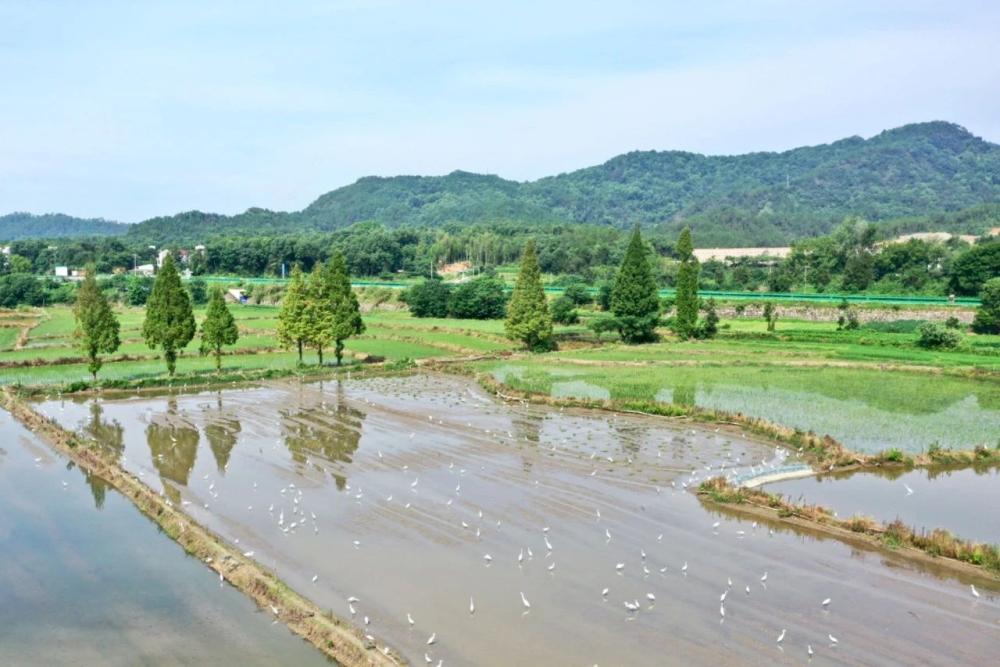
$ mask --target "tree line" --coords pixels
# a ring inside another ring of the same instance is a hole
[[[345,340],[364,331],[359,305],[350,285],[350,278],[343,256],[336,252],[326,265],[316,264],[307,281],[298,267],[294,269],[292,281],[286,293],[278,319],[277,334],[280,343],[297,348],[301,365],[303,346],[315,347],[322,365],[324,348],[333,345],[337,363],[341,364]],[[172,255],[167,254],[145,301],[145,315],[141,329],[143,339],[149,348],[160,351],[169,375],[175,375],[178,356],[199,332],[195,322],[192,296],[183,285]],[[87,356],[89,372],[95,380],[103,364],[101,354],[114,354],[120,346],[120,323],[104,290],[99,286],[94,269],[89,269],[77,290],[74,311],[76,326],[74,333],[78,348]],[[220,371],[223,348],[235,344],[239,337],[238,328],[220,286],[209,291],[205,316],[200,328],[201,353],[213,355],[216,369]]]

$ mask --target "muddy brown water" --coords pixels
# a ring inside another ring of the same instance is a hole
[[[0,409],[0,665],[152,665],[209,664],[272,665],[277,664],[330,665],[314,648],[275,623],[239,592],[219,582],[212,572],[191,558],[123,498],[94,479],[87,479]]]
[[[865,471],[789,480],[764,485],[764,490],[782,494],[794,502],[804,502],[829,507],[845,518],[857,514],[871,516],[883,522],[899,519],[919,530],[946,528],[962,538],[1000,545],[1000,481],[1000,468],[985,469],[919,469],[907,471]]]
[[[474,665],[534,665],[793,664],[805,662],[811,645],[814,664],[986,664],[1000,651],[1000,596],[980,585],[981,598],[972,598],[968,581],[882,553],[854,549],[840,542],[767,527],[707,511],[683,486],[728,468],[773,458],[774,446],[732,431],[645,417],[502,404],[466,380],[436,375],[304,384],[288,383],[194,394],[42,403],[42,412],[104,441],[125,466],[317,602],[397,648],[415,664]]]

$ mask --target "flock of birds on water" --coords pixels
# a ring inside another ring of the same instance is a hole
[[[732,481],[736,476],[759,475],[775,470],[791,453],[780,446],[774,448],[772,459],[744,465],[739,455],[733,461],[731,452],[725,451],[725,461],[715,466],[705,465],[684,471],[685,479],[670,481],[671,490],[694,489],[701,481],[720,476]],[[318,536],[320,531],[318,515],[305,507],[303,490],[289,481],[280,489],[278,498],[268,504],[267,514],[283,535],[291,535],[306,527]],[[386,503],[400,502],[404,510],[410,510],[420,490],[420,476],[404,464],[397,470],[406,476],[404,494],[408,491],[412,496],[397,500],[394,493],[383,497]],[[372,634],[373,618],[359,611],[362,601],[352,594],[344,599],[350,616],[360,623],[366,639],[374,646],[377,642]],[[657,602],[656,593],[648,591],[643,602],[638,598],[620,600],[628,621],[645,610],[652,610]],[[550,525],[540,526],[541,548],[548,573],[556,570],[555,552]],[[725,622],[730,594],[739,587],[728,576],[718,596],[718,616],[720,624]],[[639,568],[644,579],[654,574],[666,575],[671,568],[665,565],[650,570],[651,560],[644,548],[639,548]],[[425,641],[424,662],[435,667],[443,667],[445,659],[430,655],[438,643],[437,632],[431,631]],[[447,472],[458,477],[452,496],[444,504],[448,507],[461,496],[463,479],[467,471],[451,462]],[[482,537],[484,512],[478,509],[479,524],[475,528],[463,519],[456,528],[464,533],[471,532],[478,541]],[[516,555],[507,555],[521,569],[536,556],[531,547],[521,547]],[[595,476],[598,471],[596,463],[616,464],[623,460],[592,451],[589,457],[594,467],[588,476]],[[533,605],[524,591],[519,591],[511,603],[520,605],[522,617],[530,614]],[[772,641],[782,652],[790,637],[786,628],[776,628]],[[365,490],[345,484],[343,490],[359,505],[365,497]],[[220,497],[211,473],[202,476],[202,481],[207,482],[207,493],[214,501]],[[816,602],[824,614],[829,614],[834,601],[830,596]],[[828,632],[824,642],[830,649],[836,649],[842,640]],[[484,552],[481,560],[489,568],[502,558]],[[608,545],[614,540],[610,527],[602,524],[603,542]],[[675,567],[680,576],[687,578],[690,572],[688,560]],[[615,562],[614,574],[622,575],[632,567],[623,562]],[[756,585],[765,592],[770,573],[763,571]],[[611,587],[605,586],[600,589],[599,599],[607,603],[611,597]],[[803,649],[810,661],[816,653],[813,642],[806,642]],[[431,414],[426,417],[431,426],[445,426],[445,421]],[[474,616],[477,610],[475,596],[469,595],[468,614]],[[484,435],[500,440],[505,433],[484,428]],[[404,615],[409,628],[418,627],[412,613],[408,611]],[[744,584],[739,597],[749,598],[752,592],[750,584]],[[605,523],[598,507],[594,509],[594,519],[597,524]],[[718,534],[721,523],[717,520],[709,527],[713,534]],[[363,549],[361,540],[355,539],[350,543],[354,549]],[[382,451],[376,451],[378,461],[388,466]],[[978,600],[981,593],[971,584],[971,595]],[[242,552],[247,559],[255,556],[254,549]],[[281,610],[272,606],[276,624]],[[512,432],[506,431],[508,442],[517,439]],[[626,453],[622,458],[629,464],[633,463],[632,457]],[[312,574],[311,583],[318,584],[320,575]],[[502,520],[496,519],[495,530],[501,531]],[[755,520],[750,529],[755,532],[761,527]],[[189,508],[193,503],[189,500],[182,500],[182,505]],[[664,489],[654,485],[655,494],[660,495]],[[907,496],[915,492],[904,483]],[[654,538],[658,544],[663,540],[662,532]],[[736,534],[741,540],[746,532],[740,529]],[[324,411],[328,407],[324,399],[320,404]],[[245,510],[253,513],[254,507],[251,503]],[[211,503],[203,502],[203,509],[208,510]],[[382,651],[389,655],[389,647],[383,646]],[[416,433],[411,432],[408,439],[414,440]],[[552,444],[551,448],[554,453],[559,446]],[[225,579],[219,574],[220,587]],[[255,480],[252,485],[255,492],[258,486]],[[282,424],[279,420],[274,423],[280,429]],[[697,431],[689,430],[690,435],[698,435]],[[660,456],[661,452],[657,446],[655,455]],[[465,397],[459,397],[459,401],[466,403]],[[468,428],[474,427],[470,422],[464,425]],[[279,437],[276,448],[283,443]],[[769,535],[774,535],[773,529],[768,529]],[[486,404],[477,397],[476,401]]]

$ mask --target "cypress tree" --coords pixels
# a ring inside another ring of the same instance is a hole
[[[307,299],[307,287],[300,267],[297,263],[292,269],[290,281],[283,295],[281,309],[278,316],[277,335],[279,342],[286,347],[296,346],[300,365],[302,364],[303,347],[306,336],[304,327],[305,323],[305,311]]]
[[[334,292],[330,280],[330,276],[325,266],[321,263],[317,263],[307,281],[305,305],[303,312],[302,328],[305,343],[317,349],[318,363],[323,365],[323,351],[333,339],[333,324]]]
[[[698,283],[699,265],[697,260],[694,256],[690,228],[685,228],[681,233],[678,239],[676,250],[680,258],[680,264],[676,280],[676,311],[675,324],[676,332],[683,338],[688,338],[695,334],[697,326],[698,312]]]
[[[102,364],[99,353],[114,353],[120,345],[119,330],[119,323],[98,284],[93,270],[88,270],[84,280],[78,291],[74,313],[77,325],[75,333],[79,347],[88,357],[88,369],[95,381]]]
[[[238,339],[238,330],[234,319],[226,304],[221,287],[217,287],[211,290],[206,315],[201,327],[201,334],[202,342],[201,349],[202,353],[211,352],[215,358],[215,365],[217,372],[221,367],[221,356],[222,346],[235,344]]]
[[[341,366],[344,347],[344,341],[350,337],[364,332],[366,328],[361,316],[358,300],[351,287],[350,277],[345,258],[341,252],[336,251],[327,264],[326,281],[333,300],[332,315],[330,328],[331,336],[335,345],[336,364]]]
[[[175,373],[177,355],[194,337],[196,330],[193,312],[189,296],[182,284],[171,254],[167,254],[156,278],[146,306],[146,314],[142,330],[145,342],[152,349],[161,348],[166,362],[169,376]]]
[[[509,339],[521,342],[530,350],[544,350],[553,348],[553,325],[543,289],[534,241],[528,239],[523,252],[520,268],[508,307],[505,325],[506,334]]]
[[[617,273],[612,290],[610,305],[621,339],[627,343],[649,342],[656,339],[655,328],[659,321],[659,301],[656,285],[648,259],[647,250],[642,240],[639,226],[636,225]]]

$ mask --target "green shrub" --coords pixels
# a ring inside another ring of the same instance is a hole
[[[564,295],[557,298],[550,303],[550,311],[553,322],[565,325],[575,324],[579,322],[579,316],[575,308],[574,302],[568,297]]]
[[[405,291],[401,297],[402,301],[407,305],[412,315],[419,318],[427,317],[442,318],[447,317],[449,312],[449,300],[451,296],[451,287],[438,279],[430,279],[413,285]]]
[[[592,303],[593,299],[586,285],[580,282],[576,282],[567,286],[564,291],[564,297],[570,300],[573,305],[586,305]]]
[[[505,284],[499,278],[480,277],[458,286],[454,290],[449,301],[449,314],[453,317],[467,319],[500,319],[505,317],[506,313],[507,296],[505,292]]]
[[[918,334],[917,345],[924,348],[931,349],[952,349],[957,347],[961,344],[962,338],[961,334],[938,323],[931,322],[927,322],[918,327]]]
[[[981,304],[977,311],[972,324],[973,331],[980,333],[1000,334],[1000,277],[985,281],[980,294]]]

